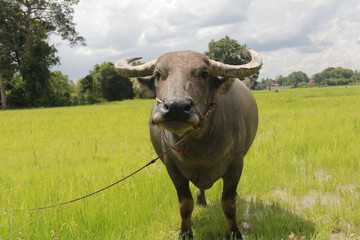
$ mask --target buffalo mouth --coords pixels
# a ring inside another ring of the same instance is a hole
[[[192,100],[188,99],[179,99],[169,98],[171,99],[166,99],[159,104],[158,105],[152,117],[152,123],[157,125],[162,128],[170,131],[175,133],[179,135],[183,134],[191,129],[197,128],[200,122],[200,118],[196,113],[196,109]]]
[[[199,126],[200,120],[198,116],[194,113],[190,115],[188,119],[186,119],[166,118],[163,114],[159,112],[155,112],[155,113],[152,118],[152,124],[155,124],[164,129],[174,133],[181,136],[190,130],[195,129]]]

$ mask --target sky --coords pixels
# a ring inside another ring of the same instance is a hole
[[[86,76],[95,64],[100,64],[106,61],[114,62],[125,57],[143,57],[142,61],[150,61],[167,52],[182,50],[190,50],[203,53],[208,50],[208,43],[212,40],[218,40],[226,36],[230,37],[260,53],[264,63],[258,79],[275,78],[280,75],[286,76],[295,71],[303,71],[310,77],[328,67],[342,67],[360,71],[360,0],[354,0],[196,0],[80,0],[79,4],[74,6],[74,21],[77,30],[86,40],[87,46],[70,47],[68,42],[56,36],[51,36],[51,42],[56,46],[61,63],[51,70],[59,70],[64,74],[68,75],[71,80],[75,81]]]

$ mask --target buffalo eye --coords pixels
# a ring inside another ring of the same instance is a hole
[[[156,71],[154,74],[154,76],[156,80],[160,80],[161,76],[160,72]]]
[[[201,77],[204,79],[208,78],[209,74],[210,73],[206,71],[202,71],[204,72],[201,72]]]

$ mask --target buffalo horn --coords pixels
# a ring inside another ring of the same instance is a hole
[[[248,63],[241,65],[231,65],[222,63],[214,60],[210,60],[210,62],[212,69],[212,74],[215,75],[227,77],[234,77],[242,79],[248,76],[250,76],[258,72],[263,64],[261,56],[253,50],[252,49],[248,49],[251,55],[251,61]]]
[[[152,75],[156,64],[157,59],[151,61],[141,65],[135,66],[129,66],[128,64],[137,60],[141,59],[143,57],[134,57],[130,58],[125,58],[120,60],[115,63],[115,68],[117,72],[120,76],[132,78],[130,77],[136,77],[147,76]]]

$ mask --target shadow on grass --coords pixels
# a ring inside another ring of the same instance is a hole
[[[237,209],[238,223],[244,239],[262,239],[267,240],[272,239],[276,240],[289,239],[289,235],[294,234],[300,239],[304,236],[309,240],[314,233],[315,229],[314,223],[282,208],[279,203],[275,202],[265,203],[262,201],[256,200],[246,201],[238,198]],[[211,202],[207,207],[196,207],[193,216],[193,227],[195,239],[205,239],[210,240],[221,239],[225,239],[226,227],[226,222],[220,206],[220,201]]]

